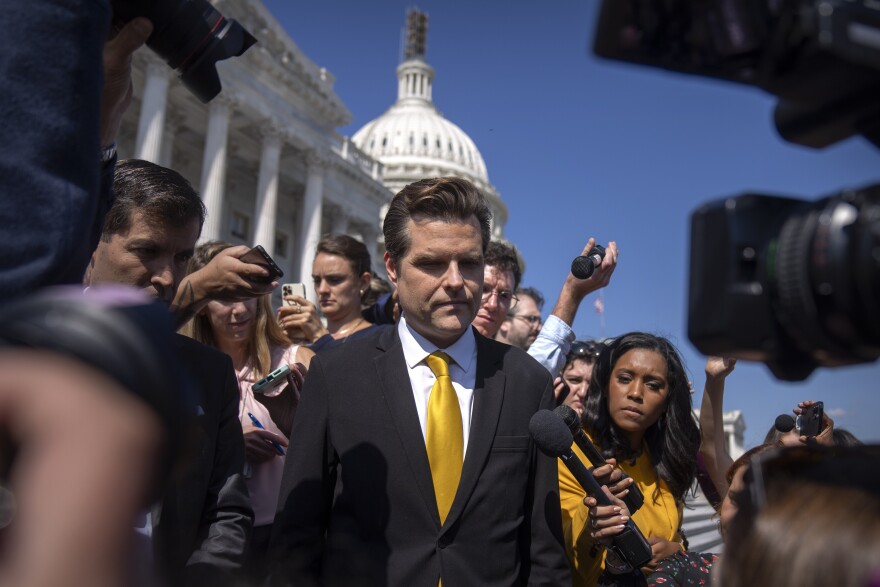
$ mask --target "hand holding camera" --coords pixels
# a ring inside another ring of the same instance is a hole
[[[796,415],[795,425],[800,436],[798,441],[809,444],[813,443],[834,446],[833,435],[833,421],[824,411],[824,404],[820,401],[808,401],[800,402],[793,411]]]

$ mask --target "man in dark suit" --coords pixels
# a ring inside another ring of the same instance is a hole
[[[174,585],[231,584],[242,563],[251,531],[253,514],[242,474],[245,460],[242,433],[238,418],[238,386],[229,356],[178,334],[176,342],[181,364],[190,369],[197,389],[194,439],[184,447],[172,447],[180,452],[184,465],[173,483],[164,491],[161,501],[150,508],[148,519],[139,530],[143,537],[143,556],[136,563],[136,584],[151,584],[153,571]],[[103,234],[87,270],[85,284],[118,283],[140,288],[170,304],[184,276],[202,227],[206,209],[188,182],[174,171],[145,161],[129,160],[117,164],[114,180],[115,200],[105,220]],[[256,273],[264,271],[253,265]]]
[[[490,213],[479,191],[465,179],[439,178],[407,185],[393,200],[385,219],[386,269],[397,289],[403,314],[399,324],[372,337],[350,342],[313,359],[292,432],[272,544],[272,583],[278,585],[339,585],[460,586],[565,585],[571,582],[562,544],[556,462],[538,453],[529,438],[528,421],[537,410],[554,406],[549,373],[522,351],[483,337],[470,326],[482,299],[484,254],[490,238]]]

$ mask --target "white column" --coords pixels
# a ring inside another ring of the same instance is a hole
[[[218,96],[212,100],[209,109],[209,118],[207,128],[200,186],[202,198],[207,209],[207,216],[201,237],[200,242],[220,239],[222,230],[221,226],[225,184],[228,131],[231,114],[232,104],[230,100],[222,96]]]
[[[338,207],[333,210],[330,232],[334,235],[347,234],[349,229],[349,215],[347,211],[341,207]]]
[[[257,192],[257,197],[255,214],[256,224],[253,241],[254,245],[261,244],[270,255],[274,255],[277,202],[280,158],[282,143],[280,135],[273,125],[267,125],[262,130],[262,147]]]
[[[159,162],[162,143],[162,137],[165,117],[170,76],[170,69],[163,63],[150,60],[147,66],[146,76],[135,147],[135,158],[142,159],[157,163]]]
[[[382,264],[382,258],[377,255],[377,244],[379,231],[376,227],[370,224],[365,224],[362,230],[363,241],[371,257],[371,268],[375,271],[378,266]]]
[[[322,196],[325,170],[327,163],[326,158],[323,154],[312,151],[307,156],[308,169],[302,214],[302,220],[299,249],[301,255],[300,266],[300,281],[306,283],[311,282],[311,272],[317,244],[321,236]]]

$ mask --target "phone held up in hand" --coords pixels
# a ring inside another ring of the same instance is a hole
[[[282,285],[282,299],[291,296],[306,298],[306,293],[305,284],[301,283],[286,283]],[[290,306],[296,305],[296,301],[284,299],[284,304]]]
[[[818,435],[822,429],[822,423],[824,412],[824,403],[820,401],[804,408],[796,420],[796,425],[801,436],[814,437]]]
[[[291,371],[288,364],[284,364],[252,385],[252,389],[253,393],[263,394],[273,389],[279,385],[287,381],[287,377]]]
[[[267,283],[283,277],[283,272],[261,245],[257,245],[238,259],[243,262],[260,265],[269,271],[269,276],[265,277],[255,278],[253,280]]]

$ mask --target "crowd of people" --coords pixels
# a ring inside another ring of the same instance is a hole
[[[275,308],[271,296],[278,284],[264,266],[241,261],[251,247],[213,241],[197,245],[207,212],[198,194],[178,172],[145,160],[116,160],[115,136],[131,98],[130,59],[153,31],[149,20],[136,18],[107,38],[111,5],[95,1],[90,10],[55,0],[34,0],[26,10],[8,3],[0,9],[8,51],[0,58],[10,81],[3,103],[9,140],[0,145],[4,249],[0,255],[0,410],[3,434],[0,503],[0,583],[24,586],[329,585],[563,586],[708,584],[709,576],[720,585],[880,585],[880,451],[837,429],[826,413],[815,436],[771,429],[765,443],[734,460],[727,452],[722,423],[724,387],[736,360],[709,356],[699,423],[692,416],[692,390],[682,357],[669,340],[643,331],[601,340],[578,340],[572,326],[583,299],[610,283],[621,253],[613,240],[589,279],[566,274],[555,303],[545,318],[543,294],[522,284],[522,262],[514,245],[490,240],[491,213],[480,191],[464,178],[427,178],[405,186],[391,201],[383,223],[385,283],[363,243],[349,235],[327,235],[317,244],[308,294],[286,294]],[[587,442],[597,446],[601,460],[572,444],[573,456],[587,466],[603,494],[590,493],[568,466],[537,449],[529,425],[537,411],[571,408]],[[685,496],[698,482],[718,512],[725,553],[691,553],[682,529]],[[644,537],[651,560],[633,565],[618,539],[633,528]],[[23,49],[35,40],[69,59],[37,60]],[[37,227],[23,221],[64,215]],[[793,409],[796,415],[815,406],[807,400]],[[591,237],[580,254],[594,250]]]

